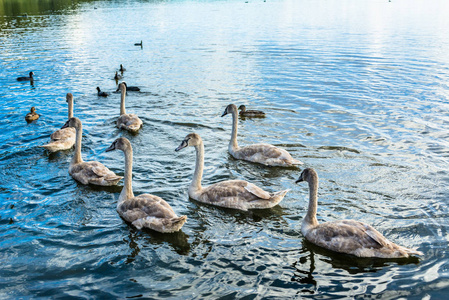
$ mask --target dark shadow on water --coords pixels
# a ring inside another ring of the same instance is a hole
[[[251,209],[247,211],[243,211],[238,209],[217,206],[210,204],[201,202],[196,200],[189,197],[189,200],[194,203],[198,206],[198,210],[207,210],[205,209],[216,210],[222,212],[227,215],[233,216],[237,222],[242,223],[241,221],[247,221],[249,217],[256,223],[261,221],[264,219],[279,219],[285,215],[289,215],[285,212],[285,209],[278,205],[271,208],[257,209]],[[192,212],[194,214],[196,213]]]
[[[391,259],[373,258],[362,258],[347,254],[338,253],[313,244],[305,239],[302,240],[303,247],[300,252],[303,256],[291,266],[296,270],[291,280],[307,285],[301,292],[310,294],[314,294],[317,286],[317,282],[314,278],[315,264],[316,258],[331,265],[333,269],[342,269],[346,271],[350,274],[371,273],[376,273],[385,267],[389,267],[393,264],[401,265],[414,264],[419,264],[419,258],[417,257]]]
[[[145,239],[148,243],[156,245],[168,244],[177,253],[181,255],[188,255],[190,249],[190,245],[188,241],[188,236],[181,230],[177,232],[171,233],[162,233],[149,229],[145,228],[141,230],[137,229],[129,223],[122,219],[129,227],[129,239],[128,244],[132,251],[128,258],[126,263],[132,262],[139,253],[140,249],[136,241],[141,239]]]
[[[104,191],[112,193],[119,193],[122,191],[123,187],[124,186],[119,185],[109,186],[103,186],[88,184],[90,185],[84,185],[78,182],[77,183],[79,187],[82,187],[80,186],[88,188],[87,187],[94,191]]]

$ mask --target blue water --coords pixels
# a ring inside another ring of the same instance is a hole
[[[449,17],[449,5],[444,1],[369,0],[189,1],[109,1],[39,2],[36,6],[20,0],[8,0],[0,4],[0,172],[0,298],[8,298],[208,298],[320,298],[442,299],[449,291],[449,191]],[[233,159],[227,152],[231,128],[231,117],[220,117],[229,102],[266,111],[266,119],[239,119],[239,145],[267,142],[287,149],[292,155],[317,171],[320,178],[318,221],[352,218],[371,224],[393,242],[425,252],[423,258],[401,261],[358,259],[325,251],[306,242],[299,229],[307,208],[309,190],[305,184],[295,184],[301,169],[269,168]],[[111,188],[86,187],[72,180],[67,170],[74,151],[50,154],[39,148],[67,119],[65,96],[69,92],[75,96],[75,115],[83,121],[83,159],[97,160],[123,176],[124,158],[122,153],[104,151],[119,136],[129,137],[134,149],[133,193],[153,193],[167,200],[178,215],[189,216],[181,232],[165,235],[147,230],[139,231],[123,221],[114,209],[122,186]],[[245,179],[270,191],[292,189],[278,206],[267,210],[243,212],[206,206],[188,198],[187,190],[193,174],[195,153],[190,147],[178,153],[173,151],[190,131],[200,134],[206,146],[203,185],[229,179]],[[127,94],[127,111],[138,113],[145,126],[134,136],[114,128],[119,112],[119,93],[105,99],[97,97],[95,87],[112,93],[117,88],[113,77],[121,63],[125,66],[124,81],[141,88],[141,92]],[[37,122],[27,124],[23,118],[33,105],[41,116]],[[15,81],[32,71],[36,74],[33,84]],[[133,46],[142,40],[143,47]]]

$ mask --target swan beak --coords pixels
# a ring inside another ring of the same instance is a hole
[[[183,140],[181,144],[175,149],[176,152],[181,150],[182,149],[188,146],[188,144],[186,140]]]
[[[301,176],[298,178],[299,179],[294,182],[296,183],[303,182],[304,180],[302,176],[302,173]]]
[[[112,151],[116,149],[115,147],[115,143],[112,143],[114,144],[110,144],[112,145],[108,147],[105,151],[108,152]]]
[[[70,127],[69,126],[69,119],[61,128],[62,129]]]
[[[226,115],[227,115],[227,107],[224,112],[221,116],[222,117]]]

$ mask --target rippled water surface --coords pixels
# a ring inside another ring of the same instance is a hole
[[[0,297],[165,298],[339,298],[377,298],[442,299],[449,291],[449,175],[449,5],[444,1],[369,0],[189,1],[6,1],[0,2],[0,242]],[[352,218],[366,221],[396,243],[425,252],[423,258],[394,261],[359,259],[326,251],[306,242],[299,229],[308,204],[308,186],[294,183],[301,169],[270,168],[235,160],[227,152],[232,118],[220,116],[229,102],[266,111],[266,119],[239,119],[239,144],[265,142],[280,146],[318,172],[320,179],[318,221]],[[123,175],[124,154],[104,151],[119,135],[129,138],[134,148],[134,194],[153,193],[166,199],[178,214],[189,216],[181,232],[166,235],[146,230],[137,230],[119,218],[115,208],[122,184],[115,188],[86,187],[72,180],[67,170],[73,151],[50,154],[40,148],[67,119],[65,96],[70,91],[75,97],[75,115],[83,121],[83,159],[97,160]],[[193,175],[195,154],[193,148],[173,152],[190,131],[201,135],[205,144],[204,185],[228,179],[244,179],[270,190],[292,189],[281,203],[272,209],[244,212],[207,206],[189,199],[187,189]],[[119,112],[120,94],[113,93],[106,99],[97,97],[95,87],[112,93],[117,88],[113,76],[121,64],[125,65],[124,81],[141,88],[141,92],[128,92],[127,111],[137,113],[145,124],[139,134],[132,135],[114,128]],[[33,105],[41,115],[39,120],[28,125],[23,118]],[[33,84],[15,81],[32,71],[36,74]],[[133,45],[143,40],[143,47]]]

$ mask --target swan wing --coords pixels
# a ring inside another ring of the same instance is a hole
[[[143,194],[120,203],[117,208],[118,213],[127,221],[132,223],[137,229],[148,228],[161,232],[175,232],[180,230],[187,218],[186,216],[178,217],[168,203],[161,198],[150,194]]]
[[[134,130],[138,130],[144,124],[141,120],[137,115],[133,114],[122,114],[117,121],[117,127],[127,129]]]
[[[92,167],[91,166],[91,170],[96,176],[104,178],[106,180],[117,180],[115,179],[120,178],[122,177],[118,176],[113,172],[107,168],[107,167],[102,164],[98,162],[90,162]]]
[[[48,144],[40,146],[51,152],[54,152],[62,150],[67,150],[71,148],[72,148],[75,143],[76,139],[76,132],[74,128],[68,127],[70,128],[66,128],[58,130],[51,135],[51,140]]]
[[[201,202],[207,203],[218,206],[238,209],[246,211],[249,207],[249,203],[256,200],[260,200],[260,197],[253,193],[257,189],[251,188],[249,189],[254,191],[250,192],[247,188],[248,182],[241,180],[232,180],[228,181],[225,181],[214,184],[203,189],[198,197],[195,199]]]
[[[122,177],[117,175],[102,164],[98,162],[94,161],[86,162],[79,163],[74,165],[69,168],[69,172],[72,176],[74,178],[84,184],[89,184],[102,185],[107,186],[116,184]]]
[[[166,201],[159,197],[154,195],[148,194],[143,194],[136,197],[127,200],[121,203],[117,208],[118,212],[129,222],[133,222],[138,219],[149,217],[160,218],[169,218],[169,219],[177,217],[170,205]]]
[[[69,127],[67,128],[60,129],[51,134],[50,138],[51,138],[52,141],[56,141],[70,139],[75,139],[76,132],[75,128]]]
[[[299,164],[303,164],[302,162],[292,158],[292,156],[285,150],[274,146],[269,144],[255,144],[253,145],[245,146],[232,153],[231,154],[238,159],[241,159],[263,164],[267,165],[278,166],[287,166]]]
[[[258,158],[256,157],[273,158],[279,158],[282,154],[281,149],[269,144],[252,144],[254,145],[250,145],[240,148],[238,151],[239,154],[244,156],[247,157],[253,157]]]
[[[354,254],[364,249],[379,249],[383,247],[389,247],[391,243],[386,238],[370,225],[358,221],[350,220],[343,220],[339,221],[322,223],[312,229],[306,234],[306,238],[310,241],[325,248],[338,252]]]

